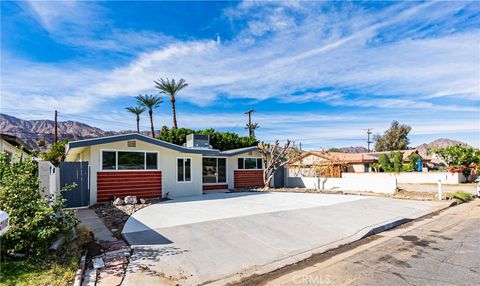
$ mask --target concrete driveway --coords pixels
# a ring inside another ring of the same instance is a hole
[[[263,273],[308,257],[314,253],[321,252],[358,239],[374,229],[383,227],[398,221],[413,219],[445,206],[446,202],[430,202],[399,200],[378,197],[298,193],[220,193],[186,198],[159,203],[143,209],[134,214],[127,222],[122,233],[132,247],[133,252],[123,285],[195,285],[208,283],[223,284],[257,273]]]

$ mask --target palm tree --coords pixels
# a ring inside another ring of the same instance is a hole
[[[182,77],[177,83],[174,78],[170,81],[168,78],[166,80],[162,79],[158,81],[154,81],[155,85],[155,87],[159,89],[161,94],[162,93],[169,95],[172,106],[173,120],[173,129],[177,129],[176,111],[175,104],[175,97],[177,93],[188,85],[184,79]]]
[[[140,119],[140,115],[146,110],[146,108],[142,106],[139,106],[135,107],[128,107],[125,109],[132,113],[136,115],[137,133],[140,133],[139,126]]]
[[[151,127],[152,137],[155,138],[155,135],[153,123],[153,109],[157,108],[163,101],[159,96],[151,95],[139,95],[136,97],[138,104],[148,109],[150,120]]]
[[[261,127],[259,125],[258,123],[252,123],[251,125],[248,123],[247,122],[245,129],[248,129],[249,131],[249,136],[254,137],[255,137],[255,130]]]

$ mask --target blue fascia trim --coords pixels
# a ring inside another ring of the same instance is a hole
[[[204,149],[194,149],[176,145],[171,143],[139,134],[135,133],[131,133],[129,134],[112,136],[99,138],[89,139],[82,140],[69,142],[67,150],[74,148],[87,147],[87,146],[110,143],[119,141],[132,140],[139,140],[159,146],[185,153],[196,154],[200,154],[212,156],[232,156],[256,150],[255,146],[246,148],[230,150],[222,152],[218,150]]]

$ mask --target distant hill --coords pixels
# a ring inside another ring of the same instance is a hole
[[[459,145],[469,146],[466,143],[459,141],[446,138],[439,138],[429,143],[425,143],[417,146],[416,149],[418,150],[420,154],[424,155],[428,155],[429,154],[428,150],[429,148],[440,147],[446,147],[461,144]]]
[[[0,114],[0,133],[5,133],[17,136],[30,148],[40,150],[46,148],[40,148],[37,143],[41,138],[46,141],[46,147],[50,146],[54,140],[53,129],[54,131],[54,121],[50,120],[24,120],[4,114]],[[105,131],[99,128],[93,127],[83,123],[75,121],[58,121],[58,127],[59,139],[67,139],[76,140],[90,138],[109,136],[119,134],[133,132],[131,131],[122,131],[118,132],[112,131]]]
[[[367,148],[360,146],[349,146],[351,147],[348,147],[332,148],[328,150],[333,151],[348,153],[365,153],[368,151]]]
[[[425,155],[429,155],[428,150],[429,148],[440,147],[446,147],[461,144],[459,145],[469,146],[466,143],[456,140],[445,138],[440,138],[428,143],[424,143],[414,148],[418,150],[420,154]],[[365,147],[359,146],[355,146],[357,147],[349,146],[351,147],[332,148],[329,150],[334,151],[349,153],[366,153],[367,149]]]
[[[54,122],[51,120],[24,120],[8,115],[0,113],[0,133],[5,133],[17,136],[26,143],[29,148],[40,150],[48,148],[53,142],[53,137]],[[108,136],[135,132],[131,130],[117,131],[107,131],[76,121],[59,121],[58,124],[59,139],[65,139],[76,140]],[[427,144],[422,144],[416,147],[421,154],[427,154],[427,148],[436,147],[445,147],[458,144],[468,145],[460,141],[444,138],[440,138]],[[334,148],[341,152],[352,153],[363,153],[368,152],[366,148],[361,146]],[[40,148],[37,143],[39,139],[44,139],[46,143],[46,148]],[[150,135],[149,131],[143,131],[141,134]]]

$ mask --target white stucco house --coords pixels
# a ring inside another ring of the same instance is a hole
[[[200,195],[205,191],[211,190],[230,189],[250,186],[254,187],[263,185],[263,163],[256,146],[224,151],[214,150],[210,145],[208,135],[190,134],[184,147],[135,133],[121,135],[75,141],[68,143],[66,162],[83,162],[88,165],[88,179],[90,205],[109,201],[116,197],[123,197],[127,195],[134,195],[140,198],[150,198],[165,197],[174,198],[183,196]]]
[[[20,161],[28,155],[31,155],[31,151],[27,148],[25,143],[17,137],[13,135],[8,134],[0,133],[0,152],[6,153],[9,162],[15,162]]]

